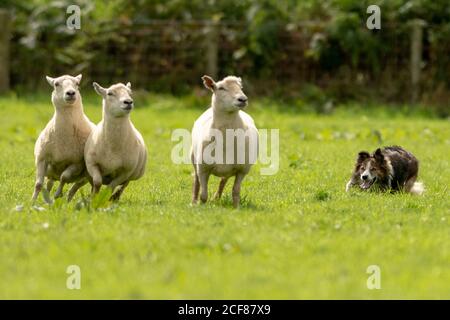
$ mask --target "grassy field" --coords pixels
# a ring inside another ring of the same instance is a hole
[[[50,207],[40,199],[40,208],[32,208],[30,201],[34,183],[33,145],[36,137],[54,112],[48,97],[0,97],[0,299],[35,298],[88,299],[92,298],[157,299],[237,298],[300,299],[330,298],[335,299],[450,298],[450,169],[449,165],[450,125],[448,120],[389,111],[385,108],[369,111],[360,106],[340,107],[331,115],[297,114],[290,109],[267,101],[251,102],[250,110],[259,128],[280,128],[280,170],[275,176],[260,176],[258,164],[244,181],[241,210],[232,209],[229,184],[223,201],[191,207],[191,166],[171,163],[171,131],[177,128],[190,128],[203,109],[191,107],[193,101],[153,95],[142,101],[132,115],[135,124],[145,138],[149,152],[148,170],[144,178],[131,184],[118,204],[105,203],[100,200],[89,206],[79,193],[73,203],[58,201]],[[420,198],[405,194],[392,195],[344,191],[357,152],[363,149],[373,150],[380,145],[398,144],[413,152],[421,162],[419,178],[426,185],[426,194]],[[66,269],[70,264],[81,267],[81,290],[68,290]],[[378,265],[381,269],[381,290],[367,290],[368,265]],[[85,98],[85,112],[96,123],[101,117],[99,97]],[[218,179],[211,179],[210,194],[218,186]],[[81,192],[86,196],[90,189],[86,187]]]

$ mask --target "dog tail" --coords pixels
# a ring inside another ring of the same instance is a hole
[[[415,182],[413,186],[410,191],[412,194],[417,195],[421,195],[423,194],[425,190],[424,186],[422,182]]]

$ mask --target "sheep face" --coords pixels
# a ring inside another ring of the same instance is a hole
[[[131,85],[129,82],[125,85],[121,83],[115,84],[108,88],[104,88],[94,82],[93,85],[97,93],[103,97],[104,105],[104,109],[107,114],[114,117],[122,117],[126,116],[130,113],[134,106],[133,100],[131,97]]]
[[[242,82],[241,78],[233,76],[229,76],[218,82],[215,82],[211,77],[207,76],[203,76],[202,79],[205,86],[207,88],[213,92],[212,101],[212,105],[218,110],[229,113],[238,111],[244,108],[248,105],[248,100],[247,96],[243,92]]]
[[[62,76],[57,78],[53,78],[48,76],[46,78],[48,83],[53,87],[52,98],[53,103],[56,107],[63,106],[72,105],[76,102],[80,100],[79,85],[82,78],[81,74],[75,77],[67,75]]]

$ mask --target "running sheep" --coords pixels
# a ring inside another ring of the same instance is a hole
[[[54,115],[45,128],[40,134],[36,142],[34,151],[36,170],[36,179],[32,201],[35,202],[44,185],[45,178],[47,178],[47,191],[50,192],[53,186],[55,180],[59,180],[59,185],[54,198],[62,197],[64,184],[75,182],[68,194],[68,200],[70,201],[78,189],[87,183],[84,158],[84,148],[88,137],[95,125],[84,115],[82,100],[79,90],[79,85],[82,78],[81,74],[75,77],[67,75],[56,78],[46,77],[47,81],[53,88],[52,97],[52,101],[55,111]],[[49,203],[51,202],[48,194],[44,193],[45,200]]]
[[[191,158],[194,168],[194,177],[192,203],[197,203],[200,190],[201,189],[200,199],[202,203],[207,202],[208,192],[208,181],[211,174],[221,178],[218,190],[215,195],[216,199],[220,198],[227,182],[230,177],[235,177],[232,193],[233,205],[237,208],[240,204],[240,192],[243,179],[249,173],[251,166],[256,160],[258,149],[258,131],[251,116],[242,110],[248,105],[248,99],[243,90],[241,77],[229,76],[216,83],[210,76],[202,76],[204,86],[212,92],[212,106],[202,114],[193,125],[192,136]]]
[[[85,151],[86,166],[92,183],[92,190],[93,194],[98,193],[102,185],[107,185],[112,191],[112,195],[110,200],[118,200],[125,189],[131,180],[136,180],[142,177],[144,173],[147,160],[147,150],[143,139],[141,135],[135,128],[130,119],[130,113],[134,106],[131,96],[131,83],[125,85],[121,83],[115,84],[108,88],[104,88],[94,82],[93,85],[95,90],[103,99],[103,118],[90,135],[86,144]]]

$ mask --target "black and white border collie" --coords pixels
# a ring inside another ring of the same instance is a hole
[[[372,155],[365,151],[359,152],[353,174],[346,186],[347,193],[352,186],[357,186],[364,190],[368,190],[373,187],[382,191],[404,191],[419,195],[423,193],[424,189],[423,184],[416,181],[418,175],[419,163],[415,156],[409,152],[398,146],[391,146],[380,149],[379,147]]]

